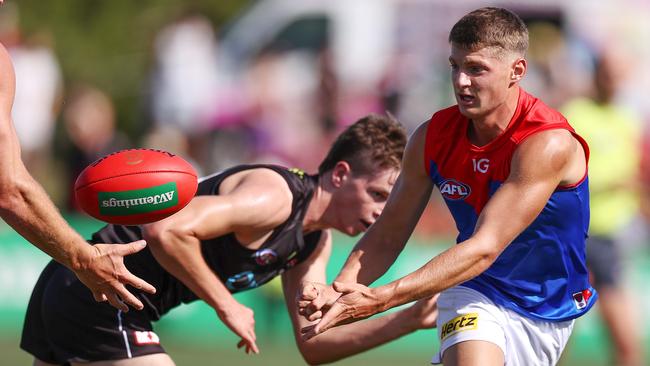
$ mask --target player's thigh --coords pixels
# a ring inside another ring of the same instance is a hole
[[[493,343],[486,341],[474,340],[457,343],[447,349],[443,355],[443,366],[503,366],[505,363],[504,354],[500,347]]]
[[[93,362],[89,363],[71,363],[72,366],[175,366],[174,362],[167,354],[163,353],[156,353],[158,354],[153,354],[135,357],[127,359],[104,361]]]
[[[33,366],[59,366],[56,364],[48,363],[40,360],[34,357]]]

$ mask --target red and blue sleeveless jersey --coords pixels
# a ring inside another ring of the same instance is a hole
[[[538,217],[506,248],[486,271],[461,285],[481,292],[497,304],[529,317],[551,321],[563,321],[580,317],[596,302],[597,294],[589,282],[585,258],[585,243],[589,221],[589,194],[587,173],[580,182],[571,186],[560,186],[554,191]],[[454,219],[459,233],[457,243],[468,239],[473,234],[479,215],[490,198],[509,176],[512,157],[517,147],[528,137],[538,132],[553,129],[565,129],[571,132],[582,145],[588,158],[589,151],[586,142],[577,134],[560,113],[546,106],[543,102],[520,89],[518,106],[506,130],[488,144],[480,147],[473,145],[467,137],[469,120],[461,114],[457,106],[446,108],[434,114],[427,127],[425,149],[425,168],[429,176],[440,191]]]

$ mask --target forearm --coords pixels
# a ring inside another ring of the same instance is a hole
[[[483,272],[494,262],[498,254],[489,250],[484,250],[475,242],[479,239],[472,238],[466,241],[456,245],[437,256],[414,272],[388,284],[374,289],[383,303],[381,311],[433,295],[471,279]]]
[[[395,261],[403,249],[408,238],[402,237],[381,235],[373,225],[357,244],[346,261],[335,281],[343,282],[358,283],[369,285],[384,274]]]
[[[220,312],[227,301],[235,301],[228,290],[209,267],[202,256],[199,240],[188,235],[184,235],[171,232],[167,232],[157,237],[145,236],[155,258],[165,269],[189,288],[195,294],[214,309]]]
[[[15,230],[26,239],[37,247],[45,252],[57,261],[74,270],[80,269],[83,257],[89,255],[91,247],[83,238],[68,225],[43,189],[26,171],[22,171],[25,167],[18,167],[19,172],[12,172],[11,178],[3,179],[0,200],[0,212],[3,219]]]
[[[307,362],[311,364],[320,364],[333,362],[365,351],[381,345],[413,332],[418,329],[413,316],[412,317],[407,309],[351,324],[344,325],[330,329],[330,331],[321,334],[303,343],[299,349]]]

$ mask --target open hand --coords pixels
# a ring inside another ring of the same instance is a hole
[[[307,340],[335,326],[361,320],[380,312],[383,311],[383,303],[372,289],[360,284],[333,282],[333,289],[342,294],[323,316],[319,322],[301,329],[303,339]]]
[[[217,314],[222,321],[236,334],[242,339],[237,343],[237,348],[241,348],[245,346],[245,352],[248,354],[252,353],[259,354],[259,349],[256,343],[254,311],[241,304],[234,299],[218,309]]]
[[[139,310],[143,309],[143,304],[132,294],[126,289],[125,285],[130,285],[140,290],[153,294],[157,291],[153,286],[129,272],[123,261],[124,256],[138,252],[146,247],[145,240],[141,240],[127,244],[98,244],[90,246],[87,254],[79,258],[79,263],[72,269],[81,282],[91,290],[96,301],[100,302],[107,301],[113,306],[125,312],[129,310],[127,304]]]

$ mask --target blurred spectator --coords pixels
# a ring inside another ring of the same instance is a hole
[[[203,171],[200,165],[189,155],[189,142],[187,136],[177,129],[170,126],[158,127],[148,133],[143,140],[142,147],[147,148],[164,150],[182,157],[190,163],[194,168],[199,176],[203,176]]]
[[[112,100],[102,91],[94,87],[85,85],[74,87],[66,102],[63,114],[65,132],[71,143],[67,145],[66,158],[70,171],[69,175],[70,181],[67,186],[72,189],[76,178],[86,166],[103,156],[116,151],[130,147],[129,141],[125,135],[116,129],[115,112]],[[74,194],[70,194],[69,208],[78,209],[74,199]]]
[[[191,157],[201,164],[207,161],[210,141],[209,126],[219,87],[219,80],[217,64],[217,42],[212,24],[204,16],[197,14],[187,14],[163,28],[155,39],[155,69],[151,87],[153,100],[152,105],[155,126],[170,126],[186,134],[189,140],[189,150]]]
[[[6,46],[14,66],[16,77],[16,91],[12,114],[16,130],[22,149],[22,158],[26,166],[36,179],[42,182],[47,182],[51,160],[51,151],[55,124],[61,100],[62,90],[62,77],[59,63],[52,49],[53,40],[50,34],[44,31],[34,33],[26,37],[22,34],[19,23],[18,9],[15,5],[5,4],[2,10],[2,27],[0,27],[0,41]]]
[[[557,108],[570,99],[586,93],[589,87],[590,73],[590,55],[580,47],[581,42],[574,42],[565,32],[563,28],[564,21],[561,13],[549,12],[550,13],[532,14],[542,19],[532,21],[528,24],[530,36],[530,45],[528,53],[528,69],[526,78],[522,85],[534,95],[545,101],[550,107]]]
[[[250,124],[254,138],[254,146],[256,153],[256,160],[275,163],[287,166],[296,166],[306,170],[315,170],[327,146],[323,141],[324,131],[315,108],[319,84],[317,56],[309,51],[278,51],[273,50],[263,52],[253,63],[247,74],[246,81],[246,89],[251,100]]]
[[[644,364],[642,340],[637,314],[638,300],[625,288],[624,279],[625,260],[623,249],[631,243],[621,239],[624,232],[632,230],[631,226],[639,214],[639,181],[641,124],[632,113],[617,105],[615,98],[620,84],[624,80],[625,58],[611,50],[606,50],[597,57],[594,78],[594,95],[590,98],[581,98],[571,101],[563,108],[563,112],[572,125],[588,142],[591,150],[589,165],[591,208],[590,236],[587,242],[587,262],[600,297],[597,304],[614,346],[614,365],[639,366]]]

